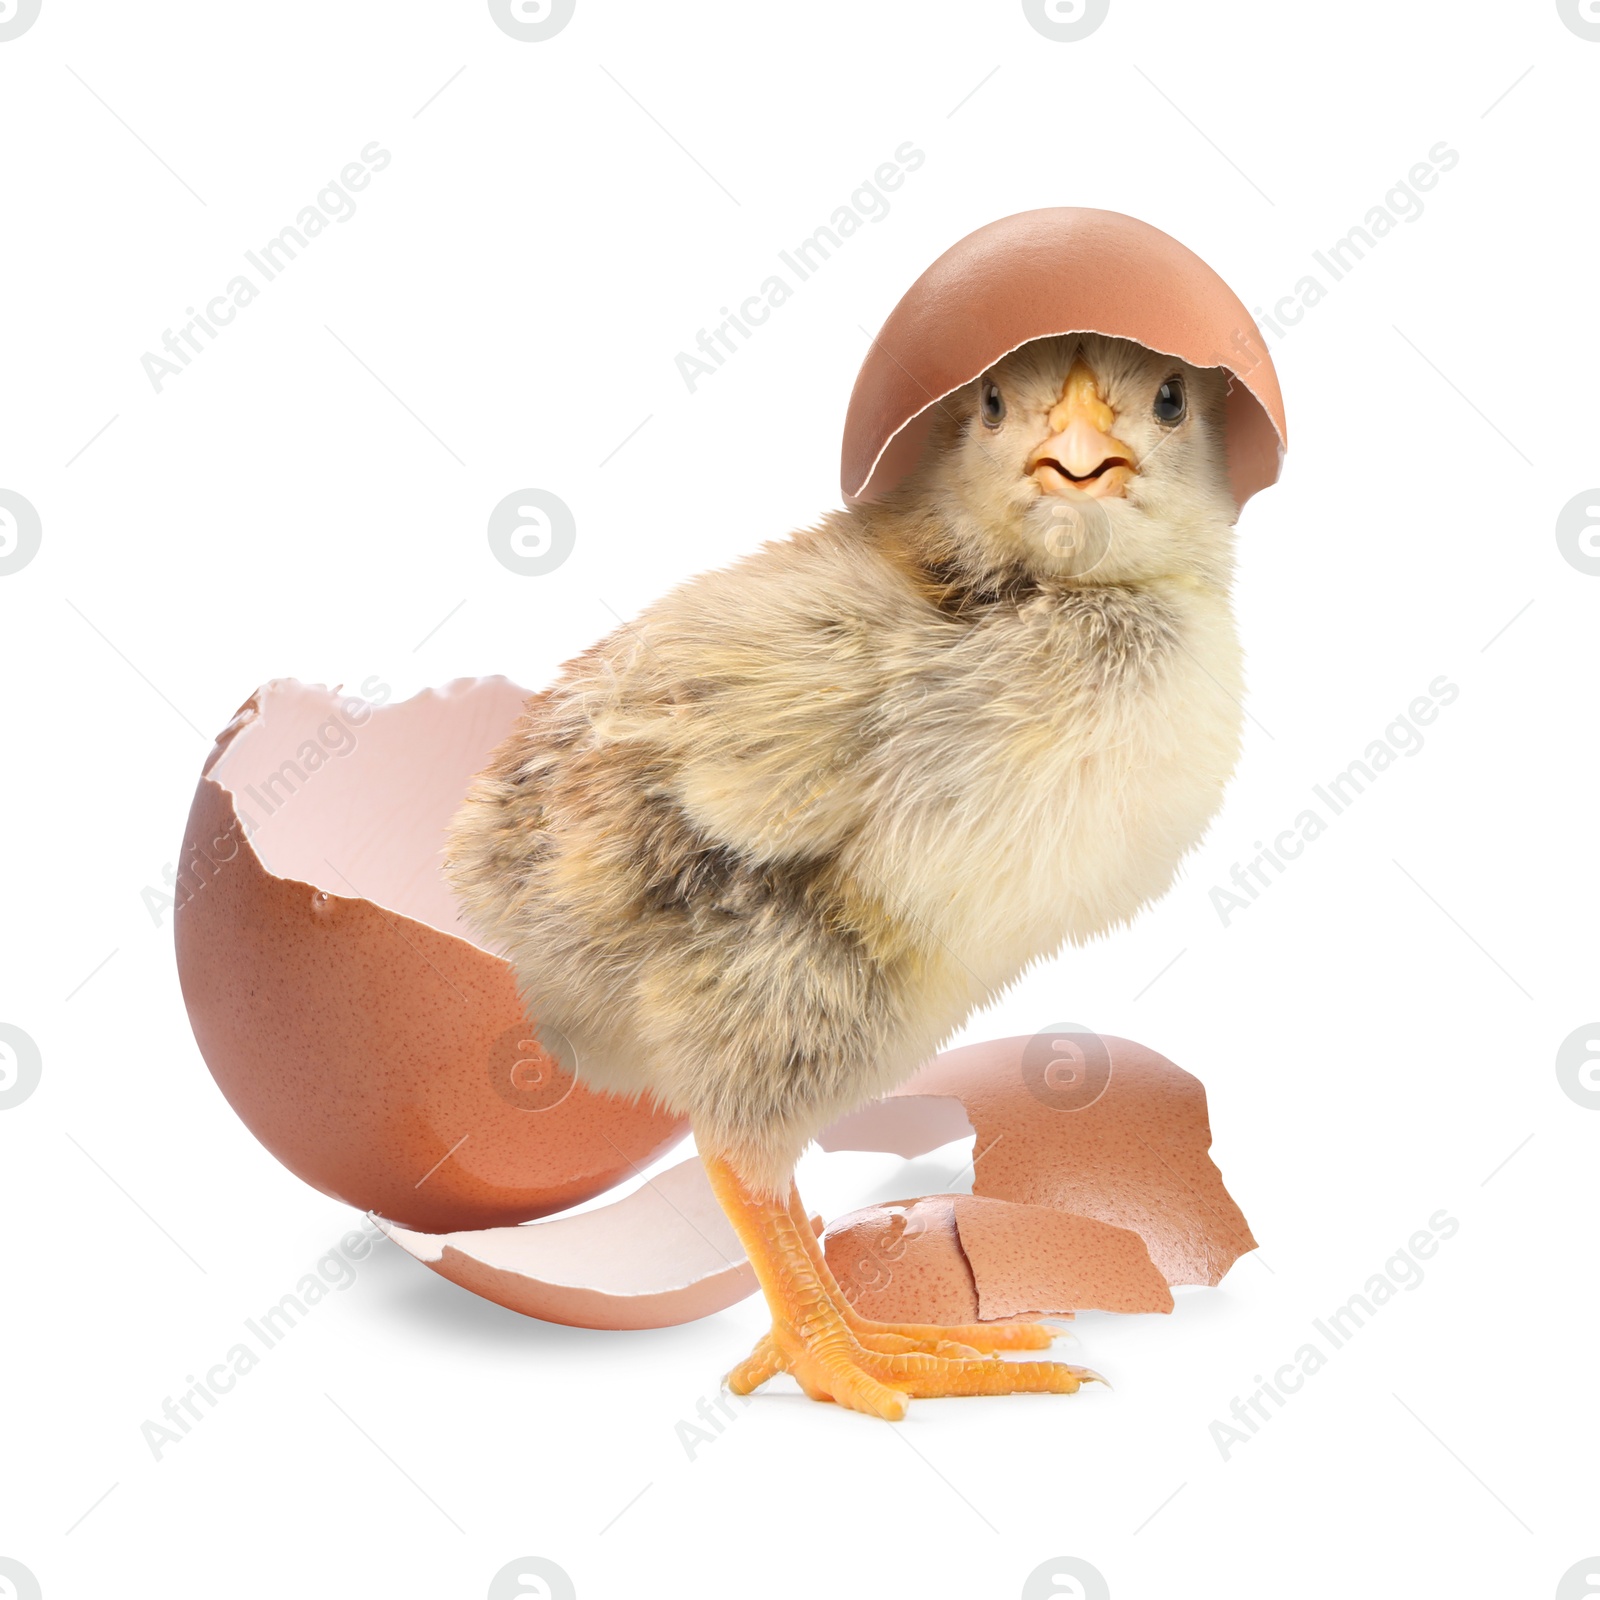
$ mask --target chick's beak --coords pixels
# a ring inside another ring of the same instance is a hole
[[[1094,372],[1081,358],[1074,360],[1060,399],[1048,414],[1049,437],[1029,454],[1026,470],[1046,494],[1068,497],[1086,495],[1095,498],[1125,497],[1128,483],[1137,471],[1133,450],[1110,434],[1116,416],[1101,397]]]

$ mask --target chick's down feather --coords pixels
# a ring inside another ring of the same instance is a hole
[[[534,699],[470,792],[449,834],[447,870],[479,935],[509,958],[544,1041],[590,1084],[685,1112],[754,1185],[783,1194],[799,1152],[831,1119],[890,1089],[1031,963],[1123,922],[1164,889],[1215,810],[1239,748],[1240,661],[1229,602],[1234,514],[1220,442],[1225,377],[1118,340],[1071,336],[1027,345],[941,405],[922,464],[884,503],[853,508],[685,584],[572,662]],[[1103,436],[1109,464],[1079,472],[1074,451]],[[1090,394],[1097,433],[1076,426]]]

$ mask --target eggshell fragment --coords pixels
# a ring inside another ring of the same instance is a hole
[[[884,1321],[960,1325],[979,1321],[978,1297],[972,1269],[959,1242],[954,1213],[955,1196],[939,1195],[863,1208],[834,1220],[823,1235],[824,1251],[831,1270],[857,1310],[866,1317]]]
[[[841,458],[841,485],[848,501],[880,500],[917,464],[937,404],[1024,343],[1061,333],[1092,332],[1126,338],[1201,367],[1225,367],[1232,375],[1225,422],[1230,480],[1239,506],[1278,478],[1287,434],[1281,390],[1265,341],[1242,303],[1217,273],[1194,253],[1158,228],[1118,212],[1060,206],[1024,212],[994,221],[959,240],[927,269],[890,312],[861,366],[847,412]]]
[[[1172,1292],[1137,1233],[1086,1216],[979,1196],[961,1196],[953,1207],[960,1241],[974,1272],[982,1321],[1021,1315],[1092,1309],[1120,1312],[1171,1312]]]
[[[668,1169],[622,1200],[578,1214],[520,1226],[438,1234],[420,1233],[379,1221],[390,1238],[437,1273],[480,1296],[518,1312],[552,1322],[599,1329],[640,1329],[674,1325],[712,1314],[756,1291],[756,1277],[696,1158]]]
[[[1215,1284],[1255,1240],[1208,1154],[1211,1138],[1204,1088],[1198,1079],[1143,1045],[1110,1036],[1084,1035],[1085,1046],[1103,1067],[1103,1089],[1087,1104],[1052,1092],[1035,1071],[1038,1040],[1022,1036],[966,1046],[937,1055],[894,1093],[834,1123],[819,1140],[824,1149],[891,1150],[909,1158],[953,1137],[954,1113],[933,1111],[927,1100],[958,1104],[976,1137],[973,1193],[1075,1214],[1133,1231],[1142,1238],[1155,1265],[1170,1284]]]
[[[473,943],[440,871],[445,827],[473,777],[512,725],[527,694],[504,678],[459,681],[385,708],[290,680],[273,681],[252,695],[217,741],[199,782],[183,846],[174,922],[179,973],[196,1039],[220,1089],[251,1131],[286,1166],[322,1192],[411,1228],[441,1231],[515,1223],[572,1206],[606,1190],[681,1138],[685,1124],[656,1108],[590,1092],[545,1055],[519,998],[509,964]]]
[[[1067,1315],[1086,1308],[1123,1312],[1167,1312],[1173,1308],[1171,1292],[1137,1234],[1083,1216],[983,1197],[942,1195],[864,1208],[832,1222],[823,1239],[829,1264],[852,1303],[863,1315],[886,1321],[954,1323],[1001,1320],[1021,1315]]]

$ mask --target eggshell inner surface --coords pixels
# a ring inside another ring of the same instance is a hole
[[[885,496],[918,462],[935,407],[1022,344],[1061,333],[1090,332],[1125,338],[1201,367],[1225,367],[1232,376],[1225,422],[1229,477],[1238,506],[1277,480],[1288,437],[1281,390],[1265,341],[1240,299],[1205,261],[1160,229],[1115,211],[1054,206],[1016,214],[978,228],[938,257],[891,310],[861,366],[847,411],[841,454],[841,486],[848,501],[869,502]]]
[[[696,1158],[663,1171],[624,1199],[577,1214],[519,1226],[429,1236],[379,1221],[390,1238],[442,1276],[508,1308],[544,1320],[601,1329],[645,1328],[671,1325],[706,1316],[751,1294],[757,1287],[754,1273]]]
[[[220,1089],[255,1136],[292,1171],[327,1194],[407,1226],[436,1232],[515,1223],[573,1206],[614,1186],[681,1138],[686,1125],[648,1102],[636,1104],[588,1091],[544,1051],[505,961],[471,942],[441,872],[445,827],[475,774],[512,726],[526,692],[499,678],[461,681],[381,709],[319,687],[278,680],[252,695],[220,738],[198,786],[183,849],[175,932],[180,979],[197,1041]]]

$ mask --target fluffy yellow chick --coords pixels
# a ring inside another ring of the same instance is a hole
[[[1028,343],[942,403],[920,466],[881,503],[855,507],[685,584],[566,666],[554,686],[533,699],[454,820],[446,868],[476,931],[513,961],[528,1007],[565,1063],[594,1088],[653,1097],[689,1118],[714,1187],[747,1249],[773,1313],[773,1330],[729,1379],[739,1393],[786,1369],[814,1396],[894,1419],[913,1395],[1077,1389],[1083,1369],[979,1353],[1048,1345],[1046,1327],[895,1328],[858,1318],[829,1272],[792,1182],[796,1158],[828,1122],[893,1088],[1032,963],[1125,921],[1164,889],[1216,810],[1239,747],[1240,656],[1229,600],[1236,509],[1225,470],[1222,422],[1227,377],[1118,339],[1079,334]]]

